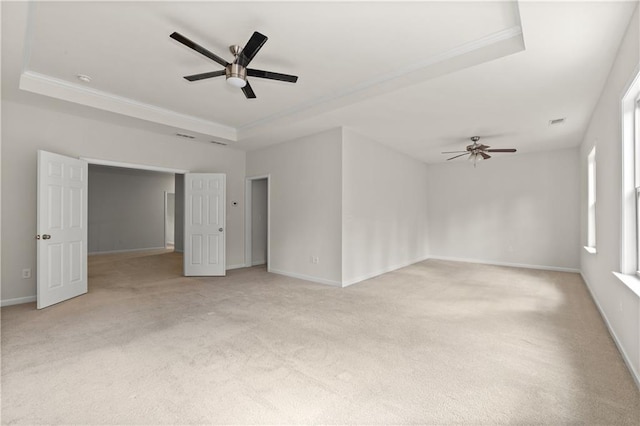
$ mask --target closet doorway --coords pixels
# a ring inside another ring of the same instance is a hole
[[[269,201],[270,187],[270,180],[268,175],[247,178],[245,190],[245,204],[246,208],[245,215],[245,266],[250,267],[260,265],[265,265],[269,270],[270,246],[269,233],[270,215],[270,205]]]

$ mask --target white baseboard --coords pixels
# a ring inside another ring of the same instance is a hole
[[[283,271],[269,268],[268,272],[300,279],[317,283],[337,287],[342,287],[342,285],[339,281],[329,280],[322,278],[310,276],[305,275],[291,272]]]
[[[563,272],[580,273],[580,270],[576,268],[559,267],[555,266],[539,265],[525,264],[513,263],[494,261],[490,261],[478,259],[461,258],[431,255],[428,259],[438,260],[462,262],[482,264],[511,267],[554,271]]]
[[[16,298],[1,300],[0,302],[0,306],[2,307],[21,304],[28,303],[36,302],[36,296],[34,295],[32,296],[31,296]]]
[[[236,269],[243,268],[246,266],[243,264],[238,264],[234,265],[226,265],[226,270],[231,270]]]
[[[256,261],[252,262],[251,266],[255,266],[262,265],[266,264],[266,261],[264,260],[260,261]]]
[[[382,268],[373,272],[370,272],[348,280],[343,280],[342,286],[346,287],[357,283],[383,274],[402,268],[406,267],[419,262],[426,260],[430,258],[430,256],[424,256],[408,262],[405,262]]]
[[[133,249],[127,249],[115,250],[105,251],[89,252],[88,255],[95,255],[111,254],[126,253],[133,252],[148,251],[159,250],[163,250],[167,249],[163,246],[158,247],[141,248]]]
[[[637,386],[640,390],[640,376],[639,372],[635,370],[634,366],[617,336],[611,325],[605,312],[602,308],[598,300],[592,290],[589,282],[581,271],[580,274],[588,290],[591,297],[599,311],[616,346],[619,351]]]

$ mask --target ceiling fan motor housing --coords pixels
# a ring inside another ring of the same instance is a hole
[[[239,64],[235,63],[231,63],[226,66],[226,79],[229,80],[230,78],[234,79],[240,79],[246,83],[246,76],[247,72],[245,67]],[[238,86],[243,88],[244,84],[242,86]],[[239,83],[241,83],[237,80],[235,80]],[[238,84],[233,84],[236,85]]]

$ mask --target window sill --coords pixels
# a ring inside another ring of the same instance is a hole
[[[584,246],[584,248],[588,253],[592,254],[596,254],[597,252],[596,248],[594,247]]]
[[[613,274],[629,288],[633,292],[640,298],[640,279],[637,275],[621,274],[623,273],[613,272]]]

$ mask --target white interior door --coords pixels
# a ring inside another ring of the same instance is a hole
[[[87,292],[87,216],[88,166],[86,161],[38,150],[37,222],[37,308],[40,309]]]
[[[225,209],[226,175],[209,173],[186,173],[185,178],[185,202],[184,257],[184,276],[222,276],[226,275],[225,252]]]

